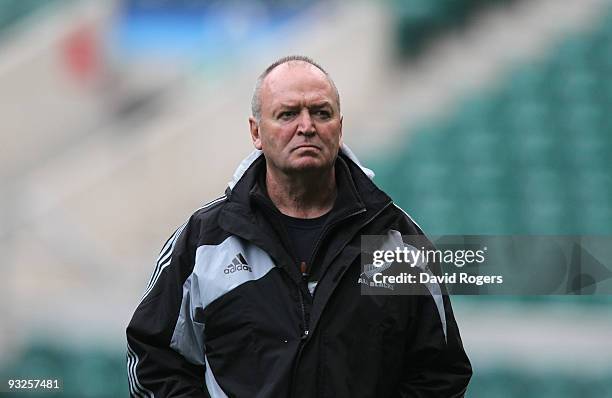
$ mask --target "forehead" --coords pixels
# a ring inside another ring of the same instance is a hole
[[[296,102],[300,102],[327,101],[331,103],[335,103],[335,97],[334,90],[328,79],[324,73],[316,67],[304,62],[288,62],[278,66],[267,75],[262,85],[261,94],[261,98],[262,108],[278,106],[285,103]]]

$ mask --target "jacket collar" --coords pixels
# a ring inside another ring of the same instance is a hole
[[[260,150],[255,150],[245,157],[241,162],[233,174],[232,179],[228,183],[229,190],[231,191],[244,175],[245,173],[264,153]],[[375,175],[373,171],[361,165],[355,154],[350,149],[346,144],[341,144],[340,153],[343,154],[357,165],[368,178],[373,179]]]
[[[386,203],[391,199],[373,183],[374,172],[361,164],[353,152],[343,143],[336,163],[336,174],[339,187],[339,193],[334,210],[340,207],[350,207],[358,204],[363,207],[374,207],[381,202]],[[228,184],[226,192],[229,201],[250,207],[248,203],[253,194],[261,194],[266,197],[268,196],[262,190],[258,178],[265,166],[265,158],[262,151],[256,150],[248,155],[239,165],[233,174],[232,179]]]
[[[220,215],[219,223],[222,228],[259,246],[271,255],[278,264],[288,264],[294,262],[290,255],[279,242],[283,234],[279,232],[274,218],[281,213],[275,207],[265,191],[265,185],[262,181],[265,175],[265,156],[253,153],[240,165],[235,174],[236,182],[226,189],[227,201]],[[340,230],[342,238],[335,240],[338,245],[345,245],[359,229],[363,222],[381,211],[391,202],[390,198],[371,181],[372,171],[368,173],[343,150],[337,158],[335,167],[338,192],[334,206],[326,222],[327,229],[341,222],[343,226]],[[289,267],[289,272],[299,285],[300,276],[296,267]],[[323,271],[330,259],[327,259],[322,266]],[[278,238],[270,239],[273,235]]]
[[[337,191],[337,196],[335,200],[334,205],[328,218],[328,222],[332,223],[350,214],[365,210],[366,206],[363,201],[351,176],[351,172],[347,163],[342,156],[338,156],[335,163],[335,168]],[[250,200],[265,207],[276,215],[280,215],[270,198],[266,190],[265,181],[265,160],[256,162],[259,163],[254,167],[255,181],[251,186],[248,195]]]

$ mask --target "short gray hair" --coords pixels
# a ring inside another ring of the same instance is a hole
[[[277,60],[266,68],[259,76],[256,81],[251,103],[252,116],[259,122],[261,119],[261,88],[266,77],[277,67],[282,64],[290,62],[305,62],[319,69],[326,77],[334,90],[339,111],[340,109],[340,99],[339,92],[333,80],[326,70],[311,58],[301,55],[289,55],[291,56],[286,56]]]

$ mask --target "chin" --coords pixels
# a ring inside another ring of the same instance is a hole
[[[289,169],[295,172],[304,172],[309,171],[324,170],[329,168],[332,166],[328,162],[324,162],[319,159],[310,159],[307,161],[303,161],[295,162],[289,166]]]

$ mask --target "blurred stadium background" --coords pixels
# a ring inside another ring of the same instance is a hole
[[[251,150],[247,121],[252,86],[259,72],[274,59],[293,52],[312,56],[329,70],[341,91],[345,121],[345,140],[377,174],[376,181],[431,234],[612,234],[612,2],[604,0],[402,0],[357,1],[69,0],[0,0],[0,250],[2,254],[0,286],[0,376],[63,377],[65,397],[111,397],[127,395],[124,329],[148,279],[161,243],[192,211],[220,194],[238,161]],[[475,371],[467,397],[612,397],[612,299],[608,297],[456,297],[453,302],[465,345]]]

